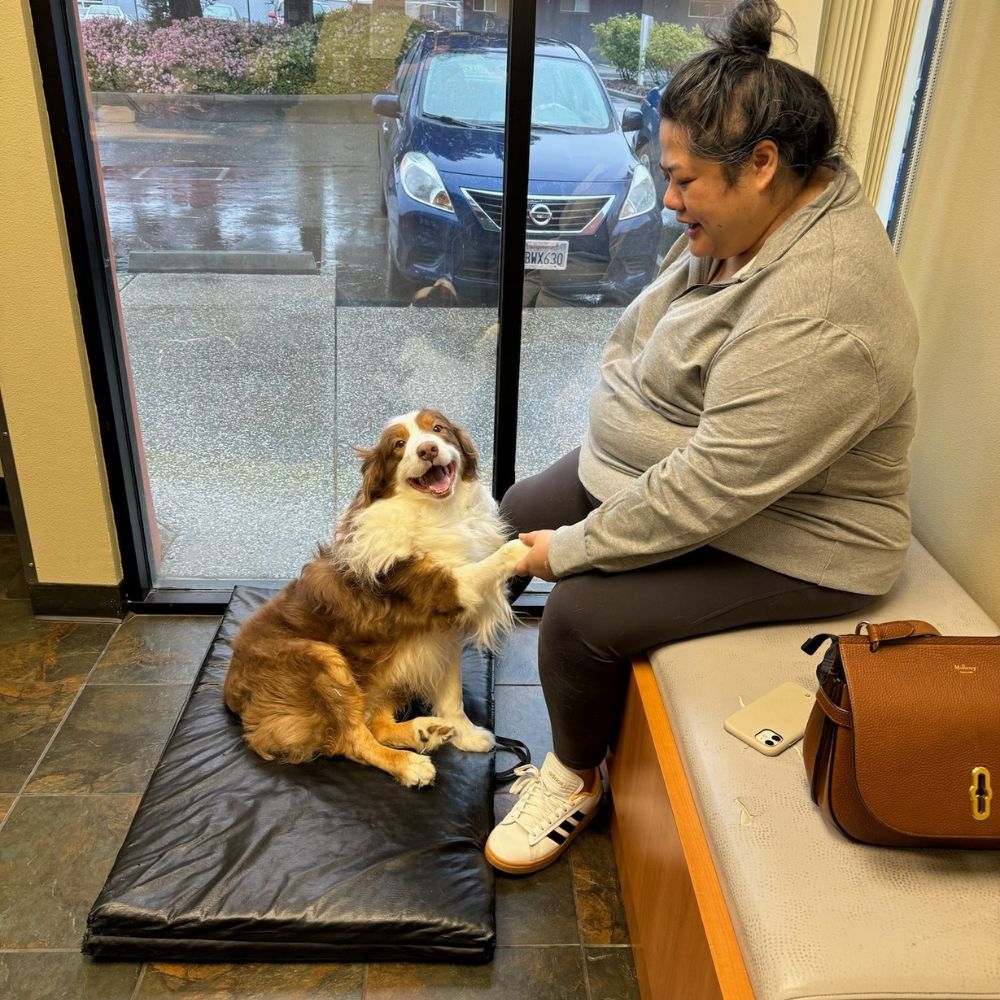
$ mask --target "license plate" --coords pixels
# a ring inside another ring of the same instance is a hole
[[[540,270],[563,270],[567,268],[568,254],[568,241],[553,241],[527,240],[525,247],[525,269]]]

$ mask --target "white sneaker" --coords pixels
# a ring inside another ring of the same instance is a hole
[[[563,765],[553,753],[548,753],[541,769],[531,765],[522,765],[514,770],[518,777],[509,792],[522,794],[503,821],[494,828],[487,841],[484,855],[494,867],[511,874],[525,874],[538,871],[554,861],[596,814],[602,800],[603,788],[600,780],[595,781],[593,789],[585,790],[582,778]]]

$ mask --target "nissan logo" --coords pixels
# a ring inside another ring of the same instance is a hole
[[[546,204],[540,203],[536,203],[531,206],[528,214],[532,222],[539,226],[545,226],[551,221],[553,214],[551,210]]]

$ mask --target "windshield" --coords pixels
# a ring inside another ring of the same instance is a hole
[[[501,51],[445,51],[431,57],[421,98],[421,110],[425,115],[456,119],[476,125],[503,126],[505,117],[506,81],[506,54]],[[586,64],[576,60],[541,56],[535,58],[532,115],[532,127],[580,130],[607,130],[611,125],[606,98],[597,77]]]

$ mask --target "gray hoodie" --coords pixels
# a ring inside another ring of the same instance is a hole
[[[822,194],[788,218],[767,240],[754,259],[731,279],[707,283],[715,261],[691,256],[684,236],[672,247],[656,280],[625,310],[606,347],[579,466],[580,482],[603,503],[582,522],[558,529],[550,544],[549,562],[558,577],[593,569],[618,572],[665,560],[706,544],[782,573],[827,587],[868,594],[884,594],[898,576],[910,538],[908,449],[916,423],[912,376],[918,337],[916,319],[884,229],[850,168],[842,165]]]

